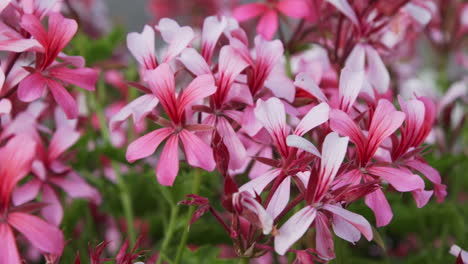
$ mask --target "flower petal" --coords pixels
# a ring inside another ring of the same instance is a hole
[[[188,163],[192,166],[199,167],[204,169],[208,171],[213,171],[216,165],[213,156],[213,152],[210,146],[204,142],[196,135],[184,129],[179,133]]]
[[[76,143],[80,137],[80,133],[73,128],[68,126],[60,126],[56,131],[53,136],[50,142],[48,156],[49,162],[54,161],[59,158],[59,156]]]
[[[309,7],[305,0],[281,0],[276,6],[277,9],[281,12],[287,16],[295,18],[303,18],[309,15]]]
[[[268,10],[268,8],[265,4],[261,3],[249,3],[251,4],[246,4],[236,8],[233,12],[233,14],[234,18],[241,22],[251,19],[260,15]]]
[[[148,114],[152,112],[159,102],[159,100],[152,94],[146,94],[137,98],[124,107],[115,115],[111,118],[109,126],[111,131],[116,130],[125,120],[131,116],[133,116],[133,120],[134,124],[139,124]]]
[[[130,51],[140,65],[144,66],[148,70],[154,69],[157,67],[157,63],[155,55],[155,33],[151,26],[145,25],[144,29],[143,29],[142,33],[132,32],[127,35],[127,46]]]
[[[136,160],[148,157],[154,153],[163,140],[173,133],[173,128],[162,128],[151,132],[141,137],[134,141],[128,146],[126,154],[126,158],[129,162],[133,162]]]
[[[367,169],[369,173],[377,176],[381,177],[388,182],[397,190],[401,192],[405,192],[424,189],[424,181],[417,175],[411,173],[405,170],[388,167],[384,167],[372,166]]]
[[[72,84],[89,91],[94,91],[96,83],[98,79],[98,73],[95,69],[87,68],[79,68],[75,69],[64,67],[54,67],[48,70],[50,75],[54,77],[67,83]]]
[[[22,101],[27,102],[31,102],[37,99],[43,95],[45,88],[47,84],[47,79],[43,77],[40,73],[37,72],[30,75],[21,81],[18,88],[18,98]]]
[[[298,148],[308,152],[318,157],[321,157],[321,155],[317,148],[311,142],[304,138],[296,135],[289,135],[286,140],[286,142],[288,146]]]
[[[62,85],[55,81],[50,79],[47,79],[47,83],[50,90],[53,96],[55,101],[58,103],[65,113],[69,119],[75,119],[78,115],[78,106],[75,100],[70,94]]]
[[[0,237],[2,241],[2,245],[0,248],[0,263],[17,264],[22,264],[16,243],[16,241],[12,230],[8,224],[4,222],[0,223]]]
[[[323,208],[323,209],[328,211],[341,217],[346,221],[353,225],[356,228],[365,236],[368,241],[372,240],[373,236],[373,232],[371,226],[367,220],[362,216],[352,212],[345,209],[340,206],[328,204],[326,204]]]
[[[284,255],[289,248],[298,240],[302,237],[309,228],[316,216],[317,212],[315,208],[310,206],[306,206],[306,207],[297,212],[282,225],[274,239],[274,244],[275,250],[279,255]]]
[[[376,226],[379,227],[388,225],[393,217],[392,210],[386,198],[381,189],[377,189],[377,190],[369,194],[365,198],[365,202],[368,207],[373,211],[376,218]]]
[[[57,255],[61,255],[65,243],[63,235],[61,231],[56,227],[52,225],[47,223],[41,219],[35,216],[18,212],[10,213],[8,217],[8,221],[10,224],[12,226],[24,235],[31,243],[34,246],[42,252],[49,253]]]
[[[302,119],[300,123],[297,126],[294,132],[295,135],[301,136],[303,135],[312,129],[328,121],[330,108],[328,104],[326,103],[320,103],[319,105],[315,106],[311,109],[309,111]]]
[[[271,9],[267,11],[266,11],[261,18],[257,26],[257,32],[261,35],[267,40],[271,40],[274,36],[279,26],[278,17],[278,15],[276,11],[272,9]]]
[[[178,145],[178,135],[172,135],[167,141],[156,167],[156,175],[159,183],[168,186],[172,186],[179,170]]]

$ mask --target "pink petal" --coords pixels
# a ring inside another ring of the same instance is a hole
[[[239,191],[246,191],[252,194],[252,195],[261,194],[267,185],[269,184],[280,174],[281,170],[279,169],[273,169],[262,175],[250,181],[243,185],[239,188]]]
[[[9,114],[12,108],[12,104],[11,104],[10,100],[6,99],[0,99],[0,116],[5,114]]]
[[[279,40],[268,41],[261,36],[259,35],[254,38],[255,45],[256,61],[256,71],[263,73],[267,80],[270,75],[272,71],[277,65],[282,57],[284,52],[284,48],[282,42]]]
[[[43,95],[45,88],[47,84],[47,79],[43,77],[40,73],[37,72],[30,75],[21,81],[18,88],[18,98],[22,101],[27,102],[31,102],[37,99]]]
[[[193,31],[190,27],[180,27],[175,33],[174,38],[170,43],[163,61],[166,63],[170,61],[177,56],[186,48],[187,48],[195,37],[195,35]]]
[[[33,200],[37,197],[41,184],[37,179],[32,179],[22,185],[17,187],[13,193],[12,198],[13,204],[16,206],[29,202]]]
[[[94,203],[99,204],[101,203],[101,197],[99,193],[95,188],[90,185],[74,171],[70,171],[66,176],[54,177],[50,179],[51,182],[61,188],[67,193],[69,197],[74,198],[82,198],[92,200]]]
[[[62,85],[55,81],[50,79],[47,79],[47,83],[55,101],[57,102],[66,114],[69,119],[75,119],[78,115],[78,106],[75,100]]]
[[[21,27],[31,34],[45,49],[47,49],[48,43],[48,38],[47,33],[44,27],[41,22],[36,16],[28,14],[26,14],[21,17],[21,24],[20,22]]]
[[[202,33],[202,54],[206,61],[210,61],[214,49],[219,38],[225,29],[229,25],[226,17],[211,16],[206,18],[205,19],[203,24]]]
[[[364,70],[365,66],[365,61],[366,57],[365,48],[362,44],[356,44],[351,52],[347,58],[345,63],[345,67],[352,69],[355,71]]]
[[[158,98],[160,102],[166,110],[170,115],[176,114],[177,110],[175,109],[176,105],[175,90],[175,83],[174,74],[172,70],[168,64],[164,63],[153,70],[147,71],[145,75],[145,79],[148,83],[153,94]]]
[[[308,152],[318,157],[321,157],[321,155],[317,148],[311,142],[304,138],[296,135],[289,135],[286,140],[286,142],[288,146],[298,148]]]
[[[364,79],[365,73],[363,69],[356,69],[349,67],[345,67],[341,71],[339,83],[340,105],[340,109],[348,113],[352,108],[364,83]]]
[[[294,132],[295,135],[301,136],[308,132],[312,129],[328,121],[330,108],[327,103],[322,103],[316,106],[315,106],[303,117],[301,121],[297,126]]]
[[[368,143],[371,147],[372,151],[369,155],[373,155],[382,141],[394,133],[402,124],[405,118],[405,113],[398,111],[396,111],[392,103],[384,99],[380,99],[374,113],[369,129],[368,139]]]
[[[298,240],[302,237],[309,228],[316,216],[317,212],[315,208],[310,206],[306,206],[306,207],[297,212],[282,225],[274,239],[274,244],[275,250],[279,255],[284,255],[289,248]]]
[[[8,215],[8,223],[16,229],[21,233],[29,240],[31,244],[42,252],[46,253],[50,253],[56,255],[61,255],[65,243],[63,235],[61,231],[56,227],[52,225],[47,223],[39,218],[25,213],[15,212]]]
[[[278,134],[286,135],[286,115],[285,111],[284,106],[279,99],[275,98],[271,98],[266,101],[264,101],[261,99],[258,100],[254,111],[257,119],[265,128],[272,137]]]
[[[307,0],[281,0],[276,6],[277,9],[281,12],[287,16],[295,18],[303,18],[309,15],[309,7],[306,1]]]
[[[320,101],[324,102],[328,102],[326,97],[322,91],[317,85],[314,80],[310,77],[308,73],[302,72],[298,74],[297,73],[296,78],[294,84],[298,87],[309,93],[309,94],[313,96]]]
[[[367,169],[369,173],[381,177],[388,182],[397,190],[401,192],[414,191],[412,190],[424,189],[424,181],[417,175],[410,173],[405,170],[397,169],[396,168],[384,167],[373,166]]]
[[[0,2],[0,13],[8,6],[11,1],[12,0],[2,0],[4,1]],[[9,262],[4,262],[7,263]]]
[[[367,77],[370,83],[375,87],[377,91],[381,93],[385,93],[388,89],[390,84],[390,75],[387,69],[378,53],[375,49],[370,46],[366,46],[366,50],[368,65],[369,68]]]
[[[0,238],[2,242],[2,246],[0,248],[0,263],[17,264],[21,264],[23,263],[20,257],[13,232],[8,224],[4,222],[0,223]]]
[[[316,247],[317,251],[322,259],[326,260],[330,260],[335,258],[333,238],[330,229],[327,217],[322,213],[318,212],[315,220],[316,238]]]
[[[356,242],[360,240],[361,236],[361,232],[350,223],[348,222],[343,218],[335,214],[333,214],[333,229],[336,235],[341,238],[345,240],[354,244]]]
[[[156,167],[156,175],[159,183],[168,186],[172,186],[179,170],[178,147],[178,135],[172,135],[167,141]]]
[[[377,190],[369,194],[365,198],[365,202],[368,207],[372,209],[376,218],[376,226],[379,227],[388,225],[393,217],[392,210],[386,198],[381,189],[377,189]]]
[[[53,161],[59,158],[59,156],[76,143],[80,137],[80,133],[73,128],[66,126],[62,126],[57,129],[52,138],[50,142],[49,149],[48,157],[49,161]]]
[[[4,40],[0,41],[0,50],[5,51],[14,52],[21,53],[19,52],[32,51],[43,51],[42,47],[37,40],[33,39],[7,39],[9,40]]]
[[[268,234],[272,231],[273,225],[273,219],[267,212],[259,202],[255,199],[253,195],[248,192],[240,192],[233,194],[232,198],[235,208],[237,203],[240,203],[240,206],[249,210],[253,212],[257,216],[258,220],[258,224],[263,231],[263,234]]]
[[[247,106],[244,111],[242,118],[242,130],[246,132],[249,136],[255,136],[262,128],[262,123],[256,118],[255,113],[255,108],[250,106]]]
[[[266,210],[273,218],[273,219],[277,217],[283,210],[287,205],[289,203],[290,195],[291,181],[291,177],[286,177],[275,192]]]
[[[239,55],[235,49],[230,46],[225,46],[220,50],[218,70],[220,76],[217,82],[218,89],[215,95],[214,94],[217,103],[223,103],[226,99],[233,84],[235,80],[238,76],[249,64]]]
[[[234,18],[241,22],[251,19],[260,15],[268,10],[268,8],[265,4],[259,3],[249,3],[251,4],[246,4],[236,8],[233,12],[233,14]]]
[[[126,154],[126,158],[129,162],[133,162],[136,160],[148,157],[154,153],[163,140],[173,133],[173,128],[162,128],[151,132],[139,138],[134,141],[128,146]]]
[[[367,220],[362,216],[347,210],[341,207],[336,205],[326,204],[323,208],[323,209],[328,211],[341,217],[346,221],[348,222],[361,232],[368,241],[372,240],[373,236],[373,232],[371,226]]]
[[[53,67],[48,71],[51,76],[70,84],[72,84],[89,91],[94,91],[96,83],[98,79],[98,73],[96,70],[89,68],[81,68],[73,69],[65,67]]]
[[[179,59],[182,63],[189,71],[197,76],[205,74],[211,74],[211,71],[206,61],[205,60],[195,49],[191,48],[187,48],[182,52],[180,57]]]
[[[130,51],[140,65],[144,66],[148,70],[153,69],[157,67],[157,62],[155,56],[155,36],[154,31],[151,26],[145,25],[144,29],[143,29],[142,33],[132,32],[127,35],[127,46]]]
[[[0,149],[0,179],[1,177],[0,186],[0,206],[5,206],[1,208],[8,208],[11,194],[17,183],[30,171],[33,159],[35,154],[36,144],[30,137],[23,134],[20,134],[10,139],[6,145]]]
[[[356,27],[359,27],[359,23],[356,14],[352,8],[349,4],[347,0],[327,0],[327,2],[333,5],[340,11],[349,19],[354,23]]]
[[[257,32],[261,35],[267,40],[271,40],[274,36],[279,26],[278,17],[278,15],[275,10],[271,9],[267,11],[266,11],[261,18],[257,26]]]
[[[48,35],[47,35],[49,43],[47,48],[50,53],[49,56],[55,59],[57,56],[73,37],[77,31],[78,25],[76,21],[72,19],[66,19],[59,13],[54,12],[49,15],[48,28]]]
[[[418,171],[422,174],[433,183],[434,183],[435,187],[435,194],[437,198],[438,202],[442,202],[447,194],[445,185],[441,184],[441,177],[437,170],[430,166],[426,163],[418,160],[411,160],[406,163],[408,166]]]
[[[265,81],[264,86],[271,90],[274,95],[279,98],[282,98],[291,103],[293,102],[295,95],[295,87],[293,82],[286,74],[284,70],[284,65],[278,63],[272,70],[268,77]]]
[[[213,157],[213,153],[211,147],[204,142],[196,135],[184,129],[179,133],[183,146],[188,163],[192,166],[199,167],[204,169],[208,171],[213,171],[216,165]]]
[[[225,118],[219,117],[217,127],[218,132],[222,138],[224,143],[229,151],[229,169],[238,169],[244,164],[247,157],[246,149],[238,137],[236,133],[229,122]]]
[[[109,126],[111,131],[115,131],[125,120],[131,116],[133,116],[133,123],[138,124],[143,121],[146,116],[152,112],[159,102],[159,100],[152,94],[146,94],[137,98],[124,107],[116,114],[111,118]]]
[[[434,192],[432,190],[428,191],[424,190],[416,190],[411,192],[416,202],[417,207],[420,208],[424,207],[428,202]]]
[[[179,96],[179,108],[184,109],[194,103],[212,94],[216,91],[216,86],[215,86],[213,77],[210,73],[196,77]]]
[[[333,131],[337,132],[341,135],[348,136],[353,143],[355,143],[358,148],[365,146],[365,140],[363,135],[360,129],[352,119],[344,112],[339,110],[334,109],[330,111],[330,126]]]
[[[319,197],[325,193],[331,185],[344,159],[345,155],[347,151],[348,141],[349,141],[348,137],[339,137],[337,133],[331,131],[326,137],[323,143],[322,148],[322,155],[320,165],[319,184],[318,182]]]
[[[41,213],[46,221],[56,226],[59,226],[63,218],[63,209],[61,205],[61,203],[56,193],[50,186],[46,185],[44,185],[42,189],[42,200],[43,202],[49,204],[41,210]]]

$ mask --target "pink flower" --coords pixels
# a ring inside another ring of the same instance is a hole
[[[0,179],[0,209],[1,213],[0,222],[0,238],[2,242],[2,247],[0,247],[0,263],[5,263],[18,264],[22,263],[15,240],[13,229],[15,229],[25,236],[31,244],[45,254],[50,254],[60,256],[65,242],[62,232],[56,227],[29,213],[28,207],[16,207],[11,207],[10,200],[11,194],[17,183],[29,173],[35,152],[35,142],[28,137],[23,135],[19,135],[8,141],[7,145],[0,149]]]
[[[138,120],[151,112],[159,101],[171,121],[167,121],[159,116],[158,120],[164,127],[149,133],[137,139],[128,146],[126,157],[130,162],[147,157],[153,154],[161,143],[165,140],[167,140],[162,152],[156,168],[156,174],[159,182],[164,185],[172,185],[177,175],[179,168],[179,162],[178,147],[181,140],[187,162],[193,166],[202,168],[209,171],[213,170],[215,165],[211,148],[196,135],[192,131],[207,129],[204,126],[191,125],[187,123],[186,109],[194,103],[214,93],[216,89],[214,85],[214,81],[211,75],[201,75],[194,79],[183,91],[176,95],[174,74],[169,65],[164,63],[153,70],[147,72],[146,77],[152,93],[141,96],[125,107],[111,120],[111,128],[115,127],[125,119],[131,115]],[[144,101],[149,101],[146,103],[141,103]]]
[[[340,138],[337,133],[333,132],[327,135],[323,143],[320,164],[317,176],[309,178],[305,199],[308,205],[296,213],[284,223],[278,231],[275,237],[275,250],[279,255],[284,255],[290,246],[300,239],[314,222],[316,230],[316,246],[317,251],[322,258],[327,260],[334,258],[333,245],[333,241],[331,236],[328,217],[325,212],[330,213],[333,217],[333,227],[335,234],[348,241],[353,243],[359,240],[362,233],[368,240],[372,240],[372,230],[370,224],[361,216],[344,209],[331,198],[326,198],[326,194],[328,193],[347,151],[348,137]],[[308,145],[304,145],[300,148],[307,149]]]
[[[41,44],[43,51],[36,54],[36,64],[34,68],[30,69],[31,74],[21,81],[18,90],[18,95],[19,99],[25,102],[30,102],[35,100],[42,96],[46,87],[48,87],[57,103],[59,104],[70,119],[76,118],[78,114],[78,107],[76,101],[64,87],[62,83],[76,85],[90,91],[94,90],[98,75],[96,71],[92,69],[83,67],[84,62],[81,60],[76,60],[62,56],[63,63],[56,62],[56,58],[77,31],[77,24],[74,20],[66,19],[59,13],[53,13],[49,15],[49,26],[47,31],[36,16],[27,14],[22,17],[21,26],[28,32]],[[67,67],[69,65],[76,66],[74,69]]]
[[[296,18],[306,18],[309,14],[309,6],[305,0],[282,0],[278,1],[274,0],[268,0],[267,3],[249,3],[236,8],[233,13],[234,17],[240,22],[246,21],[258,16],[262,16],[257,26],[257,32],[268,40],[272,39],[279,27],[279,13],[283,14],[286,16]]]

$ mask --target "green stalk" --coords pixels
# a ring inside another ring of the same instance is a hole
[[[187,215],[187,217],[184,230],[177,251],[174,263],[179,264],[183,256],[185,249],[188,237],[189,225],[191,218],[195,210],[195,206],[190,206]],[[192,194],[198,194],[200,188],[201,178],[201,169],[197,168],[195,168],[194,175],[194,180],[192,186]]]
[[[135,244],[136,240],[136,236],[134,226],[134,219],[130,193],[127,187],[118,167],[118,163],[114,161],[111,161],[113,169],[117,177],[117,184],[119,188],[119,193],[126,221],[128,233],[131,247]],[[91,97],[91,101],[96,111],[98,118],[102,137],[106,146],[111,144],[109,129],[106,122],[103,110],[101,105],[93,94]],[[105,88],[104,81],[100,80],[98,84],[98,94],[101,99]]]
[[[167,232],[165,233],[164,238],[160,252],[160,256],[158,258],[157,264],[161,264],[163,260],[162,256],[165,256],[167,248],[174,232],[174,228],[177,220],[177,216],[179,208],[178,206],[171,204],[171,211],[169,224],[167,228]]]
[[[242,264],[249,264],[249,258],[244,257],[240,257],[239,260],[239,262],[237,263]]]

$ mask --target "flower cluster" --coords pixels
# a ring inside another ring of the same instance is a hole
[[[55,1],[2,1],[0,8],[0,51],[2,51],[0,77],[0,138],[2,146],[0,153],[0,212],[0,237],[2,241],[0,252],[0,263],[22,263],[13,229],[17,231],[28,240],[33,249],[43,254],[51,264],[56,262],[61,255],[65,244],[64,236],[58,227],[63,219],[63,208],[59,190],[63,190],[71,198],[86,198],[100,204],[100,196],[96,189],[88,184],[74,169],[67,164],[71,157],[67,153],[68,149],[77,142],[81,134],[77,127],[78,123],[79,106],[73,95],[64,87],[74,85],[90,91],[94,90],[98,75],[96,70],[84,67],[85,62],[82,57],[70,56],[63,52],[64,47],[68,44],[77,31],[78,26],[75,20],[64,18],[60,13],[60,4]],[[42,218],[32,214],[39,211]],[[42,24],[47,21],[47,27]]]
[[[352,203],[362,198],[375,215],[377,226],[387,226],[394,215],[384,192],[411,192],[418,207],[423,207],[433,195],[442,203],[446,194],[440,175],[423,159],[424,143],[435,121],[435,105],[428,97],[399,98],[399,111],[392,103],[389,74],[379,53],[388,51],[370,38],[383,38],[378,30],[390,25],[397,13],[416,8],[413,2],[403,7],[384,15],[379,5],[361,15],[382,17],[376,21],[358,16],[346,1],[332,1],[322,6],[330,13],[340,11],[338,25],[351,24],[360,35],[348,36],[343,30],[343,41],[355,46],[348,51],[339,51],[340,55],[349,53],[338,72],[330,61],[308,60],[301,54],[296,57],[302,62],[298,70],[288,69],[295,81],[290,80],[284,58],[285,46],[280,40],[270,40],[276,31],[277,11],[299,18],[305,18],[307,14],[297,14],[292,11],[305,10],[305,1],[282,1],[271,5],[249,4],[235,10],[234,15],[239,21],[263,13],[257,29],[260,33],[251,44],[246,33],[235,21],[227,17],[208,17],[204,21],[199,44],[194,42],[197,37],[192,29],[169,19],[161,19],[155,27],[146,26],[141,33],[130,33],[127,38],[128,48],[139,63],[142,84],[137,87],[145,93],[123,108],[111,120],[110,127],[115,130],[130,116],[138,123],[147,118],[161,127],[131,142],[125,155],[130,162],[153,155],[161,144],[165,142],[156,165],[156,176],[160,184],[172,186],[179,171],[179,160],[184,159],[191,166],[211,171],[216,167],[224,178],[222,205],[231,215],[226,219],[213,209],[206,197],[192,196],[184,203],[199,206],[195,219],[210,210],[229,233],[240,256],[261,256],[272,244],[277,253],[282,255],[311,228],[315,229],[316,239],[315,248],[306,249],[325,261],[334,258],[331,225],[337,236],[355,244],[363,234],[370,241],[373,234],[371,226],[365,218],[346,209]],[[159,33],[166,45],[156,57],[155,32]],[[238,183],[240,174],[247,174],[250,179],[242,184]],[[330,46],[335,52],[342,48]],[[418,11],[424,12],[424,7],[418,6]],[[428,186],[423,177],[432,182]],[[299,210],[291,217],[294,208]]]
[[[295,263],[327,262],[335,258],[334,235],[353,244],[364,238],[371,242],[377,232],[374,227],[388,226],[394,217],[390,196],[394,193],[408,193],[418,208],[424,207],[433,198],[441,204],[447,196],[447,188],[438,171],[427,161],[428,143],[436,144],[438,153],[456,152],[465,123],[468,100],[466,41],[468,4],[453,0],[445,7],[444,1],[304,0],[228,1],[199,0],[190,2],[157,0],[149,1],[150,10],[158,16],[188,16],[192,28],[169,18],[157,19],[157,23],[126,35],[126,46],[138,65],[132,76],[132,64],[113,58],[86,68],[84,57],[67,55],[69,44],[80,28],[89,40],[109,32],[103,1],[7,0],[0,3],[0,239],[0,263],[18,264],[42,254],[48,263],[59,263],[67,243],[63,230],[79,232],[86,228],[63,226],[65,208],[75,199],[84,199],[96,220],[105,224],[107,241],[90,250],[91,263],[102,263],[111,259],[104,257],[105,247],[118,263],[130,264],[138,260],[143,251],[137,249],[141,244],[150,247],[147,219],[134,218],[128,180],[121,178],[126,171],[143,174],[148,165],[155,169],[156,180],[171,208],[177,204],[164,188],[183,182],[187,170],[219,176],[222,187],[211,191],[218,198],[200,196],[196,190],[179,203],[191,206],[190,225],[209,212],[229,236],[236,256],[247,259],[289,254],[295,256]],[[443,96],[423,87],[436,81],[425,79],[417,51],[424,35],[440,55],[439,70],[446,73],[446,79],[438,80],[448,90]],[[107,194],[87,181],[100,174],[117,187],[126,222],[121,225],[119,219],[98,209]],[[146,263],[163,263],[178,211],[174,209],[160,251]],[[79,148],[95,153],[100,163],[95,168],[80,161],[73,148],[80,140]],[[353,203],[363,203],[373,212],[374,218],[368,220],[353,209]],[[448,72],[450,54],[456,54],[455,61],[464,68],[454,73]],[[118,252],[116,246],[121,237],[117,229],[122,226],[129,238]],[[466,262],[466,252],[455,246],[452,251],[459,263]],[[105,92],[106,87],[116,88],[120,95],[116,97]],[[140,240],[135,244],[135,226],[140,226]],[[180,248],[186,247],[187,238],[184,232]],[[181,254],[177,253],[174,263],[180,263]],[[71,47],[85,54],[83,47]],[[98,84],[97,97],[93,92]]]

